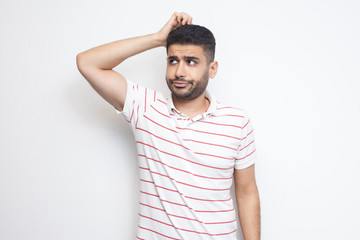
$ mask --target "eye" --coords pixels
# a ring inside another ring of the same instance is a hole
[[[169,59],[168,62],[170,64],[176,64],[178,61],[175,59]]]
[[[189,60],[187,61],[189,65],[195,65],[197,63],[193,60]]]

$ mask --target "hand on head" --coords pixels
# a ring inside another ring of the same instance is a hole
[[[161,43],[161,45],[166,46],[166,41],[168,36],[171,31],[179,27],[184,25],[188,25],[192,24],[192,18],[189,14],[181,12],[182,13],[179,13],[175,12],[168,21],[158,33],[157,32],[158,39]]]

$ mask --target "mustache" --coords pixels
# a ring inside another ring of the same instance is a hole
[[[183,78],[172,78],[174,79],[169,79],[170,83],[173,83],[175,81],[180,82],[184,82],[192,84],[194,82],[191,80],[187,80]]]

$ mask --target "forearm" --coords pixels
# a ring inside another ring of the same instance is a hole
[[[240,223],[244,238],[244,240],[260,240],[260,204],[259,195],[257,189],[249,193],[243,195],[239,194],[237,196],[237,201],[239,217]]]
[[[150,49],[157,47],[162,46],[162,42],[158,39],[157,34],[151,34],[142,36],[121,40],[105,44],[88,50],[78,55],[78,60],[81,59],[82,63],[95,68],[106,70],[110,70],[117,66],[123,61],[128,58],[132,56]]]

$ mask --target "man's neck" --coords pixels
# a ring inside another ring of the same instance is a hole
[[[208,108],[210,104],[210,101],[205,97],[205,93],[204,93],[197,98],[192,100],[187,100],[179,99],[172,95],[172,97],[175,108],[184,114],[192,118],[198,115],[199,114],[204,113]]]

